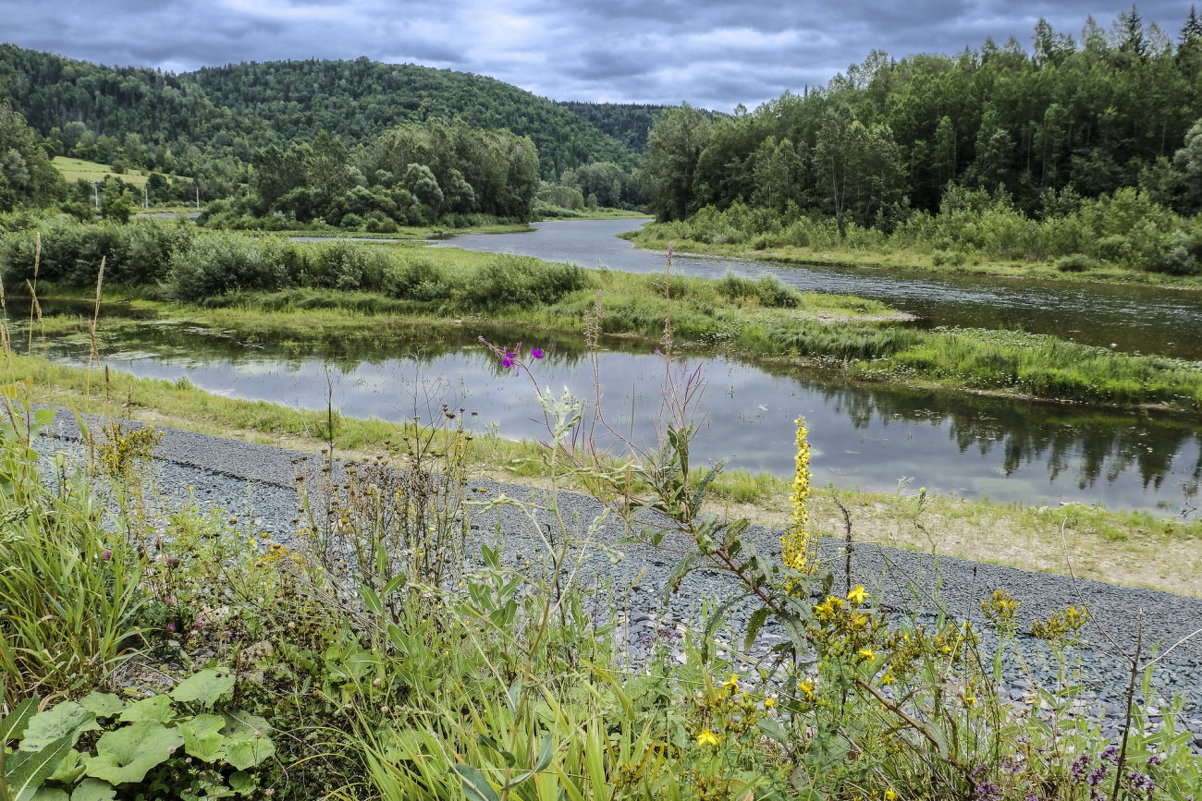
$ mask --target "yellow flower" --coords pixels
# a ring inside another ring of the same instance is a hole
[[[892,673],[886,672],[882,677],[881,681],[882,685],[888,685],[892,684],[896,680]]]
[[[862,657],[864,661],[871,662],[875,660],[875,652],[868,648],[858,650],[858,654]]]
[[[884,794],[884,801],[896,801],[898,795],[896,791],[892,788],[888,788]]]
[[[864,587],[861,585],[857,585],[854,590],[851,590],[847,595],[847,599],[853,603],[859,604],[863,603],[866,598],[871,597],[870,594],[866,593]]]
[[[792,520],[781,538],[782,550],[782,562],[785,566],[804,573],[813,573],[817,566],[812,557],[813,544],[810,538],[808,501],[811,477],[809,468],[810,452],[804,418],[795,419],[796,434],[795,474],[791,491]],[[793,581],[785,589],[794,594],[802,592]]]
[[[696,741],[698,745],[709,746],[717,746],[719,743],[719,736],[707,728],[697,735]]]
[[[809,698],[813,698],[815,689],[815,682],[810,679],[805,679],[799,683],[799,689]]]
[[[738,690],[738,678],[737,674],[732,673],[729,679],[721,685],[733,692]]]
[[[763,702],[763,706],[767,709],[770,709],[776,706],[776,701],[775,697],[766,697]]]

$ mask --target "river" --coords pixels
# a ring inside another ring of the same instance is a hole
[[[773,275],[783,283],[803,290],[845,294],[875,299],[918,316],[923,326],[1015,328],[1135,353],[1158,354],[1202,361],[1202,292],[1138,285],[1091,283],[928,273],[857,267],[799,266],[712,257],[677,257],[671,267],[676,272],[717,278],[729,272],[746,276]],[[436,244],[489,252],[522,254],[553,261],[565,261],[591,268],[605,268],[643,273],[663,271],[666,261],[662,254],[636,248],[616,235],[640,227],[645,220],[609,220],[601,221],[554,221],[535,224],[535,232],[460,236]]]
[[[810,429],[815,483],[891,492],[901,481],[936,492],[1037,504],[1081,502],[1174,515],[1192,510],[1202,470],[1202,444],[1192,420],[892,387],[847,385],[836,373],[767,370],[722,357],[692,357],[672,370],[697,370],[707,386],[695,409],[699,430],[693,453],[696,464],[729,459],[729,466],[789,476],[793,463],[793,420],[804,415]],[[548,437],[532,381],[502,366],[475,341],[479,334],[501,343],[527,337],[467,321],[462,327],[376,330],[359,340],[295,341],[247,340],[180,321],[150,320],[102,327],[104,364],[139,376],[189,380],[201,388],[226,396],[266,400],[309,409],[324,409],[328,399],[343,415],[399,421],[431,414],[426,401],[464,408],[475,431],[544,440]],[[612,339],[596,355],[605,413],[611,425],[646,448],[657,425],[666,364],[647,348]],[[548,357],[529,362],[536,383],[558,395],[565,386],[581,398],[594,399],[592,360],[581,342],[570,336],[526,343],[543,347]],[[34,345],[58,361],[87,363],[87,339],[76,336]]]

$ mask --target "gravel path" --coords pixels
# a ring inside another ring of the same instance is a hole
[[[928,623],[936,620],[935,593],[947,615],[977,622],[987,654],[992,643],[978,603],[998,588],[1008,589],[1022,605],[1019,611],[1020,631],[1029,630],[1030,623],[1070,604],[1087,605],[1096,621],[1084,630],[1086,642],[1075,654],[1086,688],[1102,706],[1103,718],[1114,720],[1130,667],[1101,632],[1102,626],[1122,649],[1132,650],[1141,618],[1146,642],[1161,652],[1202,626],[1202,600],[984,564],[869,545],[855,546],[852,562],[852,582],[863,584],[897,614]],[[294,451],[167,429],[155,457],[154,488],[166,507],[194,499],[204,506],[218,508],[287,545],[292,539],[297,508],[296,477],[300,470],[314,470],[316,460]],[[615,563],[607,553],[595,548],[580,575],[604,578],[612,604],[625,608],[632,641],[641,641],[682,621],[695,620],[702,601],[728,597],[733,587],[724,576],[693,575],[665,607],[662,602],[662,587],[676,559],[669,548],[684,545],[668,536],[660,549],[618,543],[626,536],[620,524],[612,520],[597,531],[596,541],[614,546],[624,557]],[[1152,685],[1163,696],[1149,703],[1156,712],[1167,707],[1168,696],[1179,692],[1187,702],[1179,726],[1196,733],[1195,746],[1202,748],[1202,634],[1178,645],[1160,660]],[[474,522],[482,537],[500,531],[505,535],[507,554],[537,554],[542,546],[516,511],[503,507]],[[1057,664],[1042,644],[1022,636],[1028,667],[1012,663],[1007,670],[1012,695],[1018,700],[1034,683],[1052,686]],[[75,416],[62,411],[37,447],[44,452],[80,453]],[[601,504],[586,496],[562,493],[558,501],[566,519],[580,522],[581,531],[602,512]],[[473,481],[477,497],[492,498],[501,493],[524,500],[539,492],[524,486]],[[822,541],[822,563],[837,566],[837,586],[842,588],[843,544],[837,540]],[[754,527],[748,534],[764,552],[779,553],[778,532]],[[749,610],[733,609],[734,632]]]

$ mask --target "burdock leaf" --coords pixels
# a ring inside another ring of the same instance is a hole
[[[235,684],[235,679],[229,672],[215,669],[205,669],[186,679],[175,687],[169,695],[176,700],[182,702],[200,701],[204,706],[209,706],[224,697],[232,694]]]
[[[177,730],[152,721],[142,721],[105,734],[97,741],[96,748],[98,755],[88,761],[85,772],[89,776],[115,784],[141,782],[150,770],[167,760],[175,749],[183,744],[183,738]]]

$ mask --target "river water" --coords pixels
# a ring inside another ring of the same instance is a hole
[[[693,450],[695,464],[729,459],[729,466],[789,476],[793,465],[793,420],[805,416],[813,449],[812,469],[816,483],[890,492],[906,479],[931,491],[1036,504],[1083,502],[1174,515],[1192,509],[1202,468],[1202,443],[1191,420],[897,388],[847,385],[831,372],[775,372],[725,358],[695,357],[670,367],[645,347],[606,340],[595,358],[608,424],[646,448],[658,424],[664,379],[696,371],[707,385],[694,411],[700,428]],[[430,414],[442,400],[467,411],[470,425],[479,432],[547,440],[534,382],[558,396],[565,386],[584,399],[595,399],[593,362],[581,342],[565,336],[526,344],[544,347],[546,359],[529,361],[533,379],[505,368],[475,340],[481,334],[500,344],[518,337],[469,322],[460,327],[376,330],[361,339],[293,342],[251,341],[186,323],[151,320],[109,326],[101,346],[105,365],[141,376],[189,380],[204,389],[228,396],[272,401],[310,409],[325,409],[328,398],[343,415],[400,421]],[[38,345],[59,361],[86,363],[88,344],[78,336]]]
[[[1144,285],[1094,284],[943,274],[934,277],[924,273],[858,267],[796,266],[754,261],[705,257],[676,257],[671,269],[686,274],[717,278],[729,272],[745,276],[773,275],[783,283],[805,290],[845,294],[876,299],[920,317],[922,325],[1018,329],[1131,352],[1159,354],[1202,361],[1202,292],[1166,289]],[[644,220],[616,220],[608,221],[555,221],[535,224],[536,231],[529,233],[458,236],[437,244],[481,251],[528,255],[552,261],[566,261],[588,267],[646,273],[663,271],[666,262],[663,254],[637,249],[616,235],[640,227]]]

